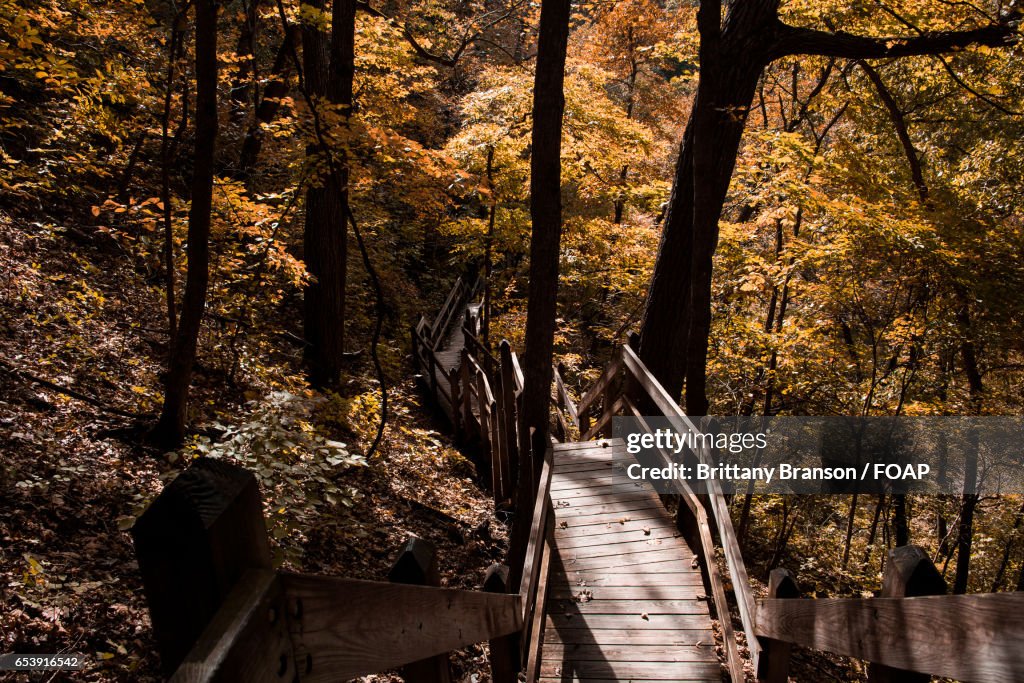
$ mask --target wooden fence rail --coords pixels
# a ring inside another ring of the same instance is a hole
[[[176,682],[297,680],[303,683],[343,680],[408,665],[483,641],[499,642],[512,635],[517,648],[523,633],[525,609],[522,595],[277,572],[270,565],[265,526],[254,475],[241,468],[222,461],[200,459],[168,486],[134,526],[133,533],[163,665]],[[420,674],[418,680],[437,682],[442,678]],[[514,676],[494,679],[500,683],[513,683]]]

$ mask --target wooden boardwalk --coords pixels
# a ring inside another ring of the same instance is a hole
[[[544,633],[541,646],[539,680],[552,683],[616,680],[631,681],[722,681],[722,670],[716,652],[711,620],[699,567],[670,515],[649,483],[629,483],[623,469],[633,461],[621,440],[605,440],[554,445],[551,496],[555,516]],[[619,468],[613,484],[613,468]]]

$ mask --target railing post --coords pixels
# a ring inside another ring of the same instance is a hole
[[[893,598],[902,598],[945,594],[947,590],[946,582],[923,549],[916,546],[900,546],[889,551],[883,577],[883,585],[880,597]],[[926,683],[931,680],[931,675],[903,670],[872,663],[868,667],[868,683]]]
[[[440,586],[440,576],[437,568],[434,545],[428,541],[412,535],[402,547],[388,575],[389,582],[415,585]],[[450,683],[449,659],[447,653],[404,665],[401,670],[402,677],[408,683]]]
[[[504,435],[506,443],[506,451],[509,467],[508,474],[511,490],[519,480],[518,474],[520,465],[520,460],[517,435],[515,384],[511,346],[507,340],[502,340],[500,347],[500,365],[502,405],[503,411],[501,417],[504,427]]]
[[[429,387],[435,404],[440,404],[438,393],[436,371],[436,361],[434,353],[431,348],[427,348],[426,352],[427,358],[427,370],[429,377]]]
[[[461,419],[462,405],[460,387],[459,368],[453,367],[449,370],[448,377],[451,401],[451,417],[454,433],[457,439],[461,439],[463,432],[463,424]]]
[[[519,658],[520,647],[518,634],[509,634],[489,641],[490,660],[493,683],[516,683],[520,667]],[[502,564],[492,564],[486,572],[484,584],[484,591],[494,593],[509,593],[509,567]]]
[[[760,638],[760,642],[763,648],[758,661],[757,680],[766,683],[786,683],[788,680],[791,645],[785,642],[764,638]],[[800,592],[790,572],[781,568],[776,568],[770,574],[768,593],[769,598],[791,599],[800,598]]]
[[[189,652],[218,609],[247,569],[272,570],[272,564],[257,481],[251,472],[222,460],[202,458],[168,484],[136,522],[131,531],[163,670],[168,673],[174,671]]]
[[[416,325],[411,327],[411,348],[414,364],[414,369],[417,373],[421,372],[419,352],[419,338]]]

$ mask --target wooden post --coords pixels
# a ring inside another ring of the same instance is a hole
[[[469,349],[463,347],[460,354],[460,363],[459,368],[461,383],[461,396],[463,416],[463,423],[465,427],[465,434],[468,438],[473,417],[472,412],[472,395],[470,375]]]
[[[419,353],[419,339],[416,325],[411,327],[411,347],[414,364],[414,369],[417,374],[421,372]]]
[[[924,550],[916,546],[900,546],[889,551],[883,577],[883,585],[881,597],[899,598],[946,594],[947,584]],[[868,683],[926,683],[931,680],[931,675],[897,669],[874,663],[870,663],[868,671]],[[892,634],[894,638],[898,638],[900,634]]]
[[[486,462],[486,467],[491,476],[492,488],[496,503],[500,501],[500,470],[496,472],[494,468],[491,438],[491,417],[490,413],[491,405],[487,398],[486,381],[482,372],[476,369],[477,402],[479,414],[480,444],[481,460]]]
[[[516,683],[519,669],[519,634],[509,634],[489,641],[490,660],[493,683]],[[509,567],[502,564],[492,564],[485,575],[484,588],[485,592],[500,593],[509,593]]]
[[[759,638],[760,642],[763,648],[758,661],[757,680],[766,683],[786,683],[788,680],[791,644],[766,638]],[[800,592],[791,574],[786,569],[776,568],[770,573],[768,593],[768,598],[795,599],[800,597]]]
[[[510,498],[508,471],[508,461],[504,443],[502,438],[500,425],[501,421],[496,400],[492,400],[489,410],[490,427],[491,433],[490,437],[492,458],[492,468],[499,482],[495,494],[500,486],[501,495],[500,500],[496,497],[496,502],[503,502]]]
[[[502,417],[506,444],[506,453],[508,461],[508,476],[510,483],[510,495],[518,480],[520,461],[517,434],[515,383],[511,346],[507,340],[502,340],[500,347],[500,361],[501,387],[503,411]]]
[[[168,673],[174,671],[188,653],[225,599],[248,569],[273,569],[257,481],[251,472],[222,460],[202,458],[196,461],[167,486],[136,522],[131,531],[163,670]]]
[[[436,359],[433,351],[430,347],[426,349],[427,363],[427,370],[429,377],[429,387],[436,406],[440,404],[438,393],[436,371]]]
[[[462,422],[460,418],[462,409],[460,393],[459,371],[457,367],[452,367],[448,373],[448,378],[451,402],[451,419],[454,433],[457,439],[461,439],[463,431]]]
[[[435,548],[431,542],[411,535],[401,549],[388,575],[389,582],[415,585],[440,586],[440,578],[437,566]],[[450,683],[449,658],[446,653],[405,665],[401,669],[401,674],[406,683]]]

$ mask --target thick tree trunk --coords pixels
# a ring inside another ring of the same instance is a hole
[[[552,377],[553,342],[555,329],[561,230],[561,141],[564,100],[563,88],[570,7],[570,0],[543,0],[541,12],[534,94],[530,191],[530,206],[532,225],[525,348],[524,383],[526,423],[533,432],[533,459],[539,464],[547,449],[550,413],[550,397]],[[540,466],[533,468],[537,477],[540,471]]]
[[[305,292],[304,331],[306,343],[306,359],[311,383],[318,387],[332,386],[340,380],[344,348],[346,283],[347,279],[347,242],[348,172],[347,155],[343,146],[335,146],[330,151],[313,144],[308,152],[317,160],[320,172],[317,185],[307,191],[304,237],[304,261],[312,279]],[[323,32],[308,26],[303,30],[303,51],[306,86],[316,106],[326,103],[337,106],[344,123],[351,112],[354,68],[355,0],[339,0],[334,3],[330,43]],[[320,0],[317,4],[320,10],[324,3]],[[318,116],[323,121],[322,111]]]
[[[719,22],[716,3],[702,3],[701,33],[701,73],[698,91],[680,150],[670,201],[641,331],[640,356],[671,395],[680,395],[685,378],[687,385],[686,411],[696,416],[707,413],[705,382],[706,361],[711,315],[711,270],[718,239],[718,226],[748,112],[773,46],[772,26],[776,23],[777,0],[735,4],[720,33],[717,29]]]
[[[173,344],[165,385],[164,401],[160,417],[153,434],[155,439],[166,444],[178,444],[183,440],[187,418],[189,389],[205,305],[209,275],[209,248],[214,172],[214,156],[218,124],[217,97],[218,66],[217,61],[217,3],[213,0],[196,0],[195,62],[197,89],[195,118],[196,132],[193,180],[188,232],[188,266],[180,319]]]

